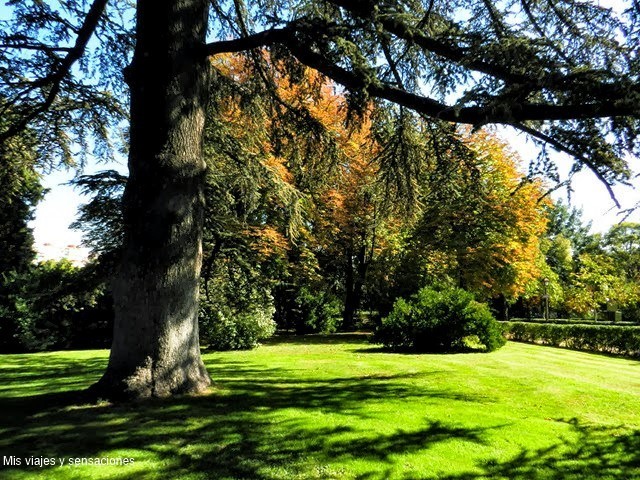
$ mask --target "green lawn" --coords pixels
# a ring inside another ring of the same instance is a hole
[[[631,360],[511,342],[492,354],[412,355],[382,353],[370,347],[363,336],[341,336],[274,339],[254,351],[205,354],[205,360],[216,383],[211,394],[130,405],[73,405],[79,391],[98,378],[107,358],[106,350],[0,356],[0,454],[6,463],[10,454],[22,460],[21,467],[0,466],[1,479],[35,478],[186,479],[408,479],[431,478],[454,479],[627,479],[640,478],[640,362]],[[68,458],[134,458],[129,466],[69,466]],[[65,466],[25,467],[30,456],[67,459]]]

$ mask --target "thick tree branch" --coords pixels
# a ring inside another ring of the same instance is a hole
[[[275,44],[286,44],[290,41],[295,41],[295,24],[293,23],[286,27],[277,29],[272,29],[236,39],[221,41],[210,43],[204,46],[203,53],[208,56],[212,56],[222,53],[231,53],[245,51],[253,49],[271,46]]]
[[[502,105],[492,105],[480,107],[468,107],[456,108],[427,97],[421,96],[371,78],[367,75],[348,70],[330,62],[321,54],[299,44],[288,44],[289,48],[299,61],[319,71],[328,77],[348,88],[364,90],[372,96],[388,100],[434,118],[459,123],[471,124],[476,126],[491,123],[504,123],[508,124],[530,120],[563,120],[640,115],[639,107],[632,102],[626,103],[622,99],[618,102],[557,105],[524,103],[514,106]]]
[[[598,93],[608,100],[607,101],[562,104],[526,103],[509,102],[505,98],[495,97],[491,104],[474,107],[460,107],[449,105],[427,97],[422,96],[383,82],[376,78],[372,71],[349,70],[329,60],[326,56],[310,47],[307,39],[327,35],[335,25],[311,25],[301,20],[282,28],[268,30],[234,40],[215,42],[204,47],[205,54],[210,55],[226,52],[235,52],[281,44],[285,45],[300,62],[316,70],[349,89],[364,91],[371,96],[387,100],[433,118],[452,122],[469,124],[477,126],[492,123],[512,124],[525,121],[542,120],[556,121],[575,119],[598,118],[640,115],[640,109],[631,96],[627,99],[625,94],[614,85],[602,84],[598,85]],[[338,3],[344,3],[348,0],[334,0]]]

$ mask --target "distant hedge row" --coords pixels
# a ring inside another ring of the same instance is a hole
[[[520,322],[529,323],[545,323],[566,325],[570,324],[593,325],[605,325],[628,326],[640,325],[638,322],[630,321],[616,321],[596,320],[592,318],[587,319],[573,318],[559,318],[546,320],[542,318],[512,318],[509,322],[516,323]]]
[[[602,352],[635,357],[640,357],[640,326],[624,326],[561,324],[518,322],[501,322],[505,335],[509,340],[555,346],[587,351]]]

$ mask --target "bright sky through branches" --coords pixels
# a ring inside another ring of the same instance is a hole
[[[619,185],[613,188],[616,197],[621,206],[621,210],[617,208],[605,186],[592,172],[586,168],[574,175],[571,184],[572,192],[568,192],[567,188],[561,188],[552,193],[552,198],[557,201],[561,201],[583,211],[583,219],[585,223],[592,222],[592,233],[605,232],[613,225],[625,219],[625,210],[640,204],[640,182],[633,176],[631,180],[633,187]],[[505,128],[499,128],[499,134],[519,155],[523,161],[523,168],[538,155],[538,147],[523,134],[517,134]],[[555,153],[552,158],[558,166],[561,181],[565,181],[573,162],[566,154]],[[635,175],[640,174],[640,159],[628,156],[629,165]],[[640,211],[635,211],[629,215],[626,221],[640,222]]]
[[[36,217],[32,224],[35,229],[36,246],[46,243],[63,246],[80,243],[82,232],[70,231],[67,226],[75,219],[78,205],[88,199],[82,197],[69,186],[60,186],[73,177],[74,172],[56,172],[45,177],[45,186],[51,190],[37,210]],[[622,220],[604,185],[598,181],[592,173],[585,170],[574,177],[573,184],[572,205],[584,210],[583,219],[592,222],[592,230],[599,232],[605,231],[613,224]],[[531,142],[527,142],[524,135],[517,136],[510,134],[505,138],[526,162],[537,156],[537,147]],[[617,197],[623,208],[630,208],[640,201],[640,191],[617,186],[616,191]],[[620,12],[622,3],[618,0],[596,0],[599,5]],[[110,168],[115,168],[121,171],[126,170],[122,165],[116,166],[102,164],[90,166],[84,174]],[[570,162],[563,155],[558,155],[553,158],[561,165],[560,171],[568,172]],[[635,157],[629,162],[633,172],[640,173],[640,162]],[[567,193],[564,189],[554,193],[554,198],[567,202]],[[640,222],[640,213],[634,213],[628,220]],[[0,4],[0,17],[6,16],[6,7]]]

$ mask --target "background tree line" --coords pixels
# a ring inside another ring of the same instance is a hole
[[[357,119],[351,118],[345,93],[314,71],[300,66],[294,82],[288,67],[265,54],[262,61],[273,79],[275,103],[255,93],[262,86],[245,55],[218,56],[212,61],[213,79],[204,146],[207,164],[204,248],[199,319],[203,344],[222,349],[251,347],[278,328],[303,333],[369,328],[390,311],[396,298],[407,298],[428,285],[462,287],[493,306],[496,316],[537,316],[542,303],[543,279],[547,279],[553,309],[561,316],[589,316],[609,302],[624,310],[625,318],[638,320],[640,251],[640,225],[619,224],[604,235],[590,235],[578,212],[548,199],[542,180],[521,173],[521,160],[492,134],[436,123],[400,107],[385,107],[370,103]],[[1,298],[3,351],[108,346],[113,314],[109,278],[115,267],[123,242],[122,195],[127,179],[112,170],[78,178],[74,183],[93,199],[81,208],[75,227],[83,229],[94,256],[88,266],[78,269],[63,261],[33,264],[33,245],[26,223],[42,193],[26,134],[18,150],[3,152],[17,167],[3,170],[8,201],[20,205],[5,222],[3,237],[23,255],[5,249]],[[8,237],[22,231],[20,239]]]

